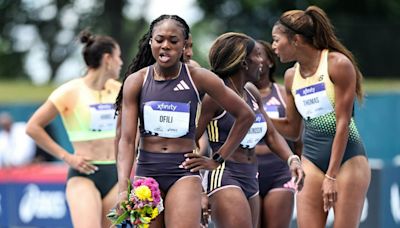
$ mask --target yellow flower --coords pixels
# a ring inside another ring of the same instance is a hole
[[[149,228],[149,224],[141,224],[140,228]]]
[[[146,224],[150,223],[151,219],[150,217],[142,217],[141,220],[144,224]]]
[[[151,195],[151,191],[147,186],[141,185],[143,186],[140,186],[136,188],[135,189],[135,194],[138,198],[140,200],[147,200],[152,201]]]
[[[151,218],[153,219],[157,217],[159,213],[158,208],[154,208],[152,212]]]

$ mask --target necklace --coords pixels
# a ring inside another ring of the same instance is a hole
[[[227,78],[230,80],[230,84],[231,84],[235,92],[242,98],[244,98],[243,94],[239,92],[239,91],[235,85],[232,79],[230,78],[232,77]]]
[[[182,62],[179,67],[178,73],[174,76],[170,78],[168,78],[164,76],[160,76],[160,75],[157,71],[155,66],[155,64],[153,68],[154,70],[155,76],[160,79],[166,80],[170,80],[178,78],[180,74],[182,67]]]

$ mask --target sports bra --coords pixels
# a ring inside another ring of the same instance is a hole
[[[48,99],[55,105],[60,114],[69,139],[71,142],[78,141],[84,141],[115,137],[116,125],[116,120],[114,117],[115,110],[114,105],[116,98],[121,86],[121,83],[113,79],[107,81],[103,90],[99,91],[91,89],[84,83],[83,78],[74,79],[62,85],[52,92]]]

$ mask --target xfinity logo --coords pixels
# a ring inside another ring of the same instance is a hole
[[[22,222],[27,223],[31,222],[34,218],[39,219],[60,219],[66,216],[67,208],[65,201],[64,191],[41,191],[37,185],[33,184],[29,184],[25,189],[24,195],[22,197],[19,206],[19,216]]]
[[[303,95],[308,95],[306,94],[314,93],[315,92],[315,88],[311,87],[303,89]]]
[[[157,109],[161,110],[165,110],[174,111],[176,110],[177,106],[173,105],[174,104],[169,104],[167,105],[163,103],[162,104],[158,104],[157,107]]]

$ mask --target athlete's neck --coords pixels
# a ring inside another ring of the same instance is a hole
[[[308,77],[313,76],[316,72],[318,68],[322,51],[318,49],[308,49],[310,50],[305,50],[305,53],[303,53],[304,58],[302,58],[298,60],[300,67],[300,74],[304,77]]]
[[[93,70],[89,69],[87,73],[83,78],[84,83],[91,89],[100,91],[105,89],[105,85],[107,81],[110,78],[106,77],[105,78],[104,72],[101,71],[103,70]]]
[[[161,80],[165,80],[177,78],[179,76],[183,64],[180,61],[179,64],[177,64],[168,68],[161,68],[156,62],[154,65],[154,73],[155,79]]]

